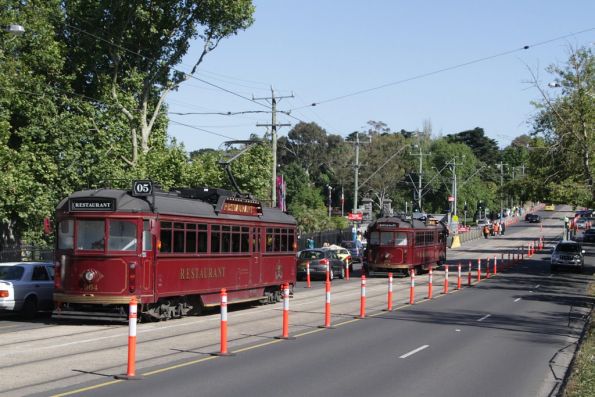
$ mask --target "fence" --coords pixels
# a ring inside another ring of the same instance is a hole
[[[6,250],[0,251],[0,262],[5,262],[36,261],[51,261],[53,257],[53,249],[28,245],[24,245],[17,249]]]
[[[322,247],[325,242],[331,244],[339,244],[343,241],[353,239],[352,230],[351,228],[344,228],[346,229],[331,230],[316,232],[309,233],[300,235],[298,239],[298,250],[302,250],[307,248],[307,240],[310,239],[314,240],[314,247]]]

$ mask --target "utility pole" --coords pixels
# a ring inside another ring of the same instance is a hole
[[[271,111],[272,119],[271,124],[261,124],[257,123],[256,126],[260,126],[271,127],[272,143],[272,155],[273,159],[272,172],[271,206],[272,208],[277,206],[276,188],[277,172],[277,127],[290,126],[292,124],[284,123],[277,123],[276,118],[277,108],[276,110],[277,100],[285,98],[294,98],[293,94],[290,96],[280,96],[276,97],[273,89],[271,86],[271,97],[257,98],[251,98],[254,100],[266,100],[271,102]]]
[[[508,165],[506,164],[501,162],[496,164],[496,165],[500,170],[500,218],[502,221],[503,217],[503,181],[504,165]]]
[[[421,213],[422,209],[422,186],[423,164],[423,156],[428,156],[432,153],[422,153],[421,143],[420,145],[419,142],[417,146],[419,150],[418,153],[410,153],[410,155],[415,156],[419,156],[419,163],[418,182],[418,186],[416,190],[417,192],[417,198],[416,196],[418,209]]]
[[[333,188],[329,185],[327,185],[328,193],[328,215],[330,219],[332,212],[332,194],[331,196],[332,190]]]
[[[356,131],[356,139],[355,143],[351,142],[355,145],[355,160],[354,171],[355,175],[354,180],[354,201],[353,208],[352,212],[355,213],[358,207],[358,195],[359,185],[358,181],[359,175],[359,149],[361,144],[366,143],[371,143],[369,142],[360,142],[359,137],[360,133]]]

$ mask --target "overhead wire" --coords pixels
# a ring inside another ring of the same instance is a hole
[[[568,34],[517,48],[488,56],[479,58],[469,61],[446,67],[399,80],[364,89],[312,103],[309,105],[292,109],[289,111],[299,110],[304,108],[316,106],[355,96],[393,86],[445,72],[465,67],[471,65],[518,52],[523,51],[580,34],[595,30],[595,27]]]

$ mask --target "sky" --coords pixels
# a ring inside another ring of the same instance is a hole
[[[284,137],[299,121],[317,123],[329,133],[345,137],[353,132],[366,130],[368,120],[382,121],[393,131],[422,129],[425,122],[430,122],[435,137],[480,127],[503,148],[518,136],[530,132],[530,118],[535,113],[531,101],[540,100],[540,93],[531,83],[531,70],[536,74],[540,85],[554,96],[556,89],[547,87],[554,77],[546,72],[547,65],[563,65],[568,58],[570,47],[595,46],[595,1],[589,0],[499,0],[406,1],[402,0],[255,0],[254,24],[246,30],[221,41],[218,47],[206,57],[195,75],[200,80],[190,79],[167,98],[170,119],[169,134],[191,151],[207,148],[220,149],[226,141],[249,139],[251,134],[264,135],[267,129],[256,124],[271,124],[271,113],[251,113],[271,109],[266,100],[252,102],[252,98],[270,97],[273,89],[276,96],[294,96],[278,99],[278,111],[290,111],[290,116],[279,112],[276,122],[290,124],[277,130]],[[202,49],[202,42],[194,41],[178,70],[189,71]],[[222,113],[251,112],[234,115],[186,114],[191,113]]]

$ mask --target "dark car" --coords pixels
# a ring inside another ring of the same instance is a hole
[[[325,278],[326,276],[327,266],[330,266],[330,270],[329,276],[331,280],[335,277],[344,278],[345,274],[345,266],[343,261],[339,257],[336,250],[325,248],[321,248],[317,249],[307,249],[300,252],[297,262],[297,280],[305,280],[307,272],[306,268],[306,264],[309,263],[310,273],[311,278]]]
[[[524,220],[530,223],[539,223],[541,222],[541,218],[539,215],[535,214],[527,214]]]
[[[585,231],[583,235],[583,242],[595,242],[595,229],[592,228]]]
[[[340,245],[347,249],[348,249],[351,255],[352,260],[355,262],[362,262],[363,253],[364,249],[363,250],[363,245],[360,240],[357,240],[353,241],[342,241]]]
[[[560,268],[568,268],[576,270],[578,272],[582,272],[584,265],[584,251],[578,242],[569,240],[563,240],[557,244],[552,253],[551,258],[551,270],[554,271]]]

